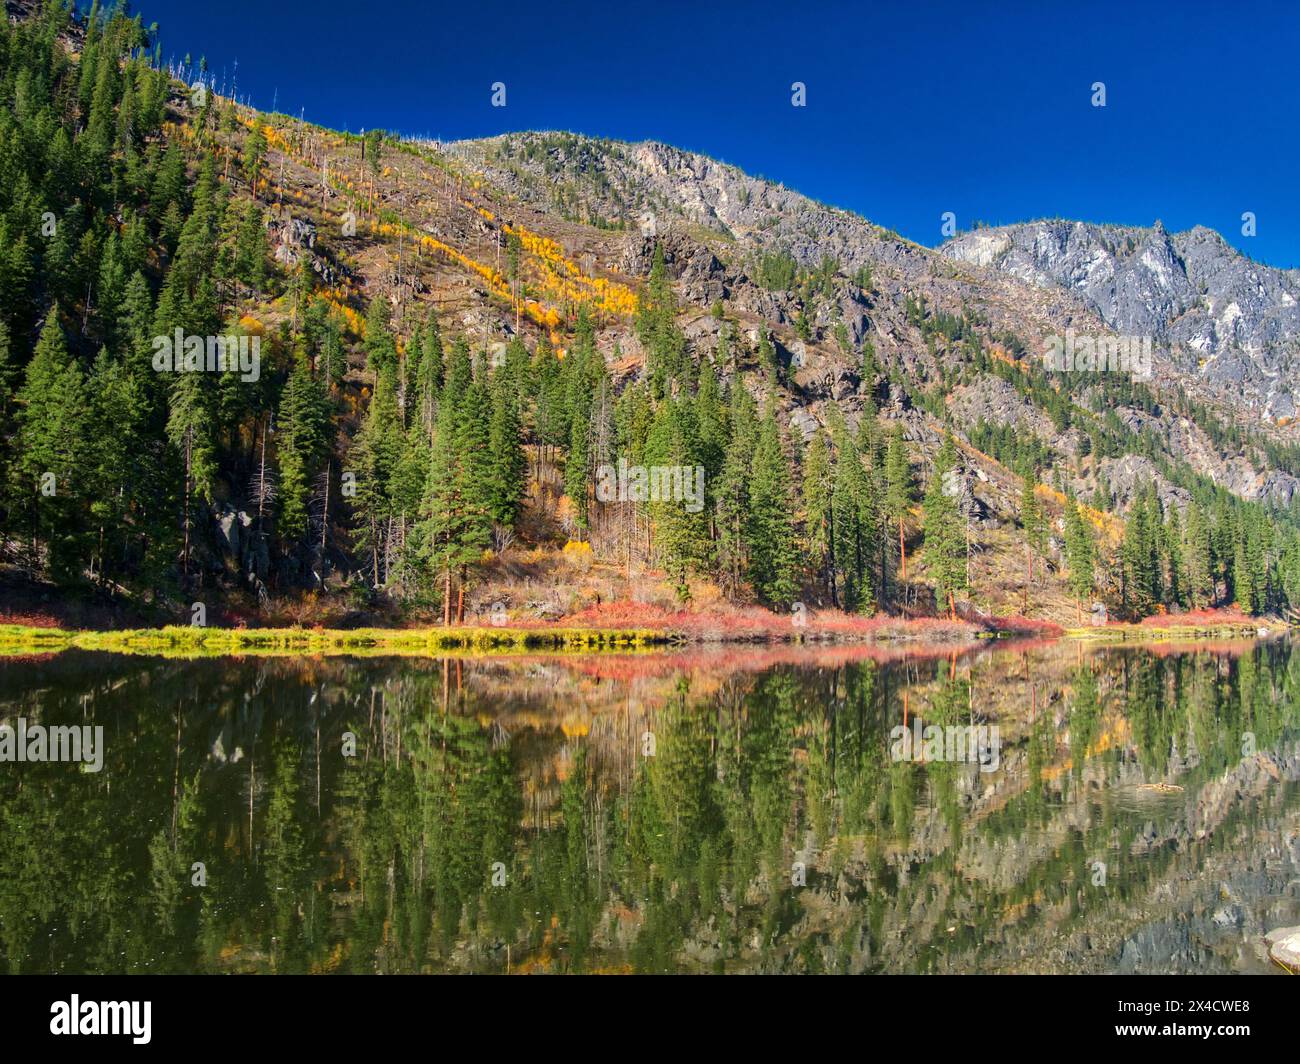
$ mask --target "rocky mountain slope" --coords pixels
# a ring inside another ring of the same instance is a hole
[[[1255,263],[1230,246],[1218,233],[1201,226],[1170,235],[1158,221],[1150,229],[1051,220],[978,230],[959,236],[939,248],[945,257],[1011,276],[1043,290],[1061,290],[1077,296],[1116,333],[1151,337],[1169,350],[1170,359],[1192,388],[1204,388],[1223,398],[1246,397],[1252,416],[1277,422],[1296,417],[1297,351],[1300,347],[1300,274]]]
[[[1249,263],[1211,234],[1044,225],[976,233],[931,251],[857,216],[693,152],[558,133],[518,133],[449,145],[370,132],[357,137],[220,98],[192,67],[163,68],[142,25],[123,16],[85,22],[52,12],[38,35],[14,29],[13,46],[51,100],[74,86],[96,134],[71,111],[47,161],[37,149],[43,118],[23,110],[17,84],[8,88],[14,118],[30,129],[24,176],[71,221],[62,239],[32,248],[33,276],[15,274],[8,326],[25,377],[45,336],[44,358],[88,375],[105,347],[150,396],[138,418],[154,486],[117,526],[131,528],[129,545],[106,546],[96,505],[133,507],[110,454],[98,466],[99,481],[47,527],[77,522],[65,569],[122,587],[145,571],[194,584],[256,591],[351,590],[366,598],[430,593],[417,531],[431,510],[424,447],[433,445],[447,347],[482,388],[503,367],[524,408],[499,413],[500,453],[530,450],[504,470],[466,480],[521,489],[466,537],[467,556],[582,544],[632,582],[632,564],[660,562],[648,513],[630,522],[595,505],[589,431],[606,458],[636,437],[627,398],[662,419],[712,375],[725,395],[744,390],[774,423],[786,548],[815,538],[803,485],[806,443],[846,429],[872,474],[856,491],[872,537],[884,541],[884,443],[899,428],[911,474],[891,517],[912,564],[895,582],[894,547],[853,551],[891,607],[932,608],[919,500],[944,437],[955,438],[957,468],[943,482],[968,530],[953,539],[976,610],[1036,606],[1050,617],[1069,607],[1063,573],[1066,498],[1080,500],[1102,553],[1096,592],[1115,588],[1117,548],[1136,500],[1161,504],[1156,523],[1189,506],[1214,512],[1215,556],[1208,597],[1218,602],[1236,593],[1234,572],[1259,584],[1260,602],[1298,602],[1281,571],[1300,573],[1300,539],[1266,535],[1273,521],[1300,528],[1300,438],[1288,410],[1296,333],[1295,276]],[[170,337],[177,319],[263,338],[268,392],[181,389],[135,367],[155,330]],[[1048,372],[1039,356],[1048,338],[1071,332],[1101,336],[1146,329],[1160,341],[1153,379]],[[63,426],[33,381],[22,381],[9,443],[31,479],[36,444],[92,425]],[[88,193],[66,151],[122,161],[133,181]],[[1048,523],[1047,543],[1026,550],[1020,476],[1035,478]],[[461,466],[487,461],[489,445],[462,429],[483,422],[451,410],[447,426]],[[729,419],[706,400],[713,477],[720,482]],[[801,560],[798,593],[819,606],[836,599],[835,585]],[[0,546],[32,574],[47,564],[40,541],[12,537]],[[699,531],[704,578],[722,578],[711,555],[720,537],[715,519]],[[9,500],[16,525],[36,527],[39,505],[20,491]],[[33,230],[31,196],[4,207],[12,232]],[[148,125],[116,120],[143,85]],[[362,502],[345,493],[365,461],[372,475]],[[129,332],[114,293],[135,284]],[[1034,552],[1044,556],[1032,597],[1022,575]],[[94,417],[116,424],[123,415],[102,399]],[[87,202],[97,205],[86,236],[78,236]],[[590,374],[590,395],[572,376]]]
[[[742,382],[761,402],[772,385],[758,364],[760,344],[771,343],[781,372],[776,395],[785,425],[804,441],[833,418],[832,405],[854,426],[869,409],[902,426],[922,482],[946,431],[962,442],[963,507],[979,531],[973,574],[982,588],[977,605],[995,611],[1028,606],[1010,578],[1020,566],[1017,484],[1008,457],[981,450],[982,432],[1006,428],[1045,454],[1049,517],[1060,534],[1060,491],[1103,503],[1117,515],[1093,514],[1105,547],[1116,548],[1128,505],[1151,483],[1165,505],[1185,506],[1196,483],[1218,487],[1240,498],[1285,507],[1300,496],[1299,466],[1275,464],[1296,431],[1281,417],[1222,400],[1225,368],[1238,363],[1247,382],[1283,381],[1273,369],[1286,359],[1291,277],[1258,268],[1266,294],[1251,303],[1250,322],[1274,321],[1279,342],[1260,352],[1215,333],[1215,372],[1181,377],[1176,360],[1159,358],[1147,400],[1123,399],[1096,383],[1073,395],[1047,381],[1055,413],[1046,408],[1042,386],[1028,387],[1044,338],[1070,329],[1102,335],[1138,327],[1141,283],[1133,280],[1122,303],[1104,303],[1092,292],[1022,276],[979,257],[920,247],[864,219],[704,157],[659,144],[626,144],[568,134],[526,133],[452,144],[409,142],[387,146],[378,170],[361,160],[355,142],[273,115],[266,163],[276,260],[292,269],[304,256],[348,306],[384,297],[400,322],[434,308],[447,329],[465,336],[474,348],[498,353],[518,334],[532,346],[543,331],[563,348],[576,306],[585,303],[598,319],[598,341],[617,386],[638,378],[646,362],[634,312],[657,246],[662,248],[679,305],[681,328],[696,358],[711,358],[726,331],[732,338],[732,359],[716,368],[722,383]],[[1049,616],[1072,616],[1069,599],[1048,584],[1034,595]],[[519,240],[519,311],[505,277],[510,241]],[[360,217],[356,236],[339,237],[339,219],[350,209]],[[228,149],[237,154],[243,130],[264,119],[248,111]],[[1014,385],[995,372],[1001,362],[1018,369]],[[1171,246],[1147,259],[1182,262]],[[1108,431],[1113,454],[1092,453]],[[1171,264],[1159,276],[1181,292]],[[281,313],[271,305],[258,311],[271,324]],[[1060,559],[1048,566],[1051,581],[1062,580]],[[1181,318],[1161,335],[1184,336]],[[1283,410],[1280,384],[1271,394],[1274,410]],[[1221,277],[1234,268],[1225,249]]]
[[[1170,401],[1153,409],[1115,411],[1128,427],[1171,457],[1239,497],[1289,503],[1300,483],[1256,446],[1233,447],[1211,439],[1200,410],[1187,417],[1178,396],[1280,448],[1294,443],[1294,362],[1300,349],[1300,276],[1251,262],[1205,227],[1170,236],[1159,224],[1148,230],[1067,222],[1036,223],[967,233],[932,252],[862,218],[703,156],[656,143],[628,144],[558,133],[525,133],[447,145],[444,150],[505,194],[542,211],[625,231],[620,267],[632,276],[645,273],[654,241],[665,242],[683,302],[704,308],[718,298],[781,333],[805,315],[812,328],[810,341],[787,340],[785,354],[816,399],[820,382],[851,369],[838,358],[837,328],[853,348],[870,340],[883,362],[922,390],[954,368],[906,312],[908,299],[922,299],[931,311],[973,317],[992,335],[1013,334],[1033,362],[1047,337],[1071,330],[1099,335],[1151,335],[1155,342],[1156,394]],[[826,271],[829,283],[813,295],[769,289],[760,282],[764,256],[787,255],[802,271]],[[986,377],[978,414],[994,424],[1019,425],[1023,404],[1001,387],[990,403]],[[1075,456],[1079,440],[1040,418],[1033,431],[1063,460]],[[825,394],[849,403],[859,390],[836,383]],[[972,406],[958,396],[958,429]],[[1096,485],[1090,480],[1072,486],[1088,492]]]

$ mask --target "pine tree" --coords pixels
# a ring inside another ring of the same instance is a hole
[[[885,492],[884,507],[889,520],[897,526],[898,559],[900,567],[900,580],[906,580],[906,561],[905,522],[913,502],[913,491],[910,464],[901,426],[895,425],[891,432],[885,459]]]
[[[937,457],[923,503],[924,554],[928,571],[935,588],[936,604],[941,608],[946,601],[950,616],[955,616],[955,593],[967,586],[966,574],[967,552],[964,530],[956,500],[948,493],[946,478],[956,467],[956,450],[951,436],[947,436]]]
[[[441,412],[434,435],[421,518],[421,540],[426,548],[428,565],[441,577],[444,625],[451,622],[452,598],[451,591],[453,574],[474,560],[477,553],[470,542],[471,530],[462,464],[458,455],[455,440],[455,419],[445,407]]]
[[[464,599],[469,567],[476,562],[490,543],[491,521],[492,456],[488,454],[491,415],[485,364],[480,358],[469,380],[461,381],[463,356],[461,343],[456,344],[438,412],[417,534],[429,568],[441,578],[444,624],[452,620],[452,579],[459,581],[454,614],[458,622],[463,618]]]
[[[775,348],[767,336],[765,331],[760,330],[758,349],[758,363],[767,380],[769,387],[774,386],[780,379],[780,367],[776,357]]]
[[[104,347],[93,365],[87,389],[91,407],[88,417],[88,452],[81,466],[85,469],[90,520],[95,537],[93,571],[101,581],[109,571],[117,569],[128,551],[135,521],[150,498],[151,483],[159,471],[143,467],[149,451],[147,409],[137,382],[124,365],[110,356]]]
[[[338,323],[327,312],[320,324],[316,342],[316,367],[327,389],[341,387],[349,368],[347,354],[344,347]],[[327,308],[327,304],[317,303],[313,305]]]
[[[309,522],[309,499],[327,448],[330,412],[328,398],[320,379],[314,375],[305,355],[298,355],[280,401],[277,442],[280,473],[279,487],[281,531],[288,539],[306,534]]]
[[[1186,596],[1186,578],[1183,548],[1183,535],[1178,510],[1171,506],[1163,533],[1162,546],[1167,576],[1165,583],[1165,597],[1169,606],[1178,607],[1183,606]]]
[[[716,522],[718,534],[717,558],[720,581],[726,593],[733,598],[739,593],[747,571],[748,559],[748,534],[751,499],[751,478],[758,439],[758,423],[753,400],[741,382],[737,382],[731,393],[730,416],[731,430],[716,491]]]
[[[364,423],[354,442],[350,463],[356,476],[355,510],[362,523],[357,533],[357,546],[370,554],[372,587],[378,589],[386,582],[386,563],[390,556],[389,535],[392,520],[395,516],[391,491],[393,475],[401,459],[405,446],[396,394],[396,376],[394,368],[379,376]]]
[[[831,496],[833,477],[830,454],[822,431],[817,428],[806,450],[803,467],[803,504],[806,547],[812,570],[818,584],[829,592],[832,603],[838,604],[830,552],[832,531],[831,522]]]
[[[671,281],[667,275],[662,244],[656,244],[650,276],[638,305],[637,331],[647,350],[646,373],[656,397],[666,394],[675,380],[686,384],[688,361],[685,352],[685,339],[676,324],[676,303]]]
[[[1162,526],[1159,501],[1152,488],[1137,497],[1130,508],[1121,555],[1124,578],[1122,601],[1130,614],[1138,617],[1148,615],[1163,599],[1161,572],[1160,541]]]
[[[1213,563],[1209,529],[1203,508],[1194,500],[1188,507],[1183,549],[1186,592],[1191,606],[1195,609],[1205,608],[1213,603],[1214,597]]]
[[[445,374],[445,357],[439,325],[435,314],[431,309],[420,335],[419,358],[416,376],[416,390],[422,417],[431,426],[437,399],[443,387]]]
[[[266,289],[268,249],[266,230],[261,209],[251,201],[244,208],[239,218],[236,238],[237,242],[233,275],[257,292]]]
[[[794,504],[789,471],[783,451],[773,403],[769,403],[759,431],[754,454],[746,530],[748,544],[750,581],[760,598],[774,606],[788,605],[793,599],[796,589],[795,581],[796,559],[795,551]]]
[[[428,557],[427,546],[422,540],[420,522],[422,517],[428,476],[432,459],[432,440],[418,420],[410,425],[404,439],[404,445],[389,478],[389,492],[392,515],[391,524],[397,544],[390,551],[389,586],[395,588],[399,594],[407,595],[420,588]]]
[[[152,368],[152,339],[155,308],[152,293],[145,275],[137,270],[128,280],[123,299],[123,308],[118,320],[121,346],[128,369],[138,382],[147,397],[153,412],[160,410],[166,398],[160,377]]]
[[[480,353],[474,360],[473,376],[460,407],[451,410],[455,425],[453,442],[457,466],[458,488],[461,502],[460,529],[456,546],[460,556],[457,620],[463,620],[464,593],[468,582],[469,567],[491,543],[491,519],[493,457],[490,453],[491,403],[485,359]]]
[[[26,515],[34,537],[48,547],[50,571],[58,578],[76,578],[87,557],[85,501],[90,486],[85,475],[85,457],[89,446],[86,385],[83,374],[67,349],[56,305],[47,316],[18,394],[18,448],[14,470],[16,481],[11,485],[14,516]]]
[[[1033,581],[1033,560],[1036,553],[1041,554],[1045,546],[1046,530],[1043,512],[1036,495],[1036,479],[1032,467],[1027,467],[1022,476],[1022,487],[1020,505],[1020,522],[1025,535],[1028,566],[1028,580]]]
[[[214,401],[209,378],[205,373],[177,373],[169,395],[168,437],[181,460],[184,472],[183,569],[188,574],[190,547],[194,525],[194,506],[198,499],[210,499],[217,472],[216,442],[214,436]]]
[[[1233,581],[1237,603],[1244,612],[1253,614],[1265,612],[1268,605],[1270,578],[1269,551],[1269,529],[1260,518],[1258,508],[1243,508],[1236,523],[1237,529],[1233,554]]]
[[[674,578],[679,601],[688,601],[690,596],[688,577],[690,573],[705,571],[711,559],[708,518],[703,508],[703,499],[694,498],[694,470],[701,465],[699,458],[700,445],[691,405],[687,399],[669,398],[660,403],[646,440],[645,464],[653,469],[674,471],[683,480],[681,497],[668,497],[650,501],[649,510],[654,527],[655,541],[663,566]]]
[[[573,503],[575,518],[578,528],[582,530],[587,529],[589,514],[589,491],[591,467],[589,443],[590,421],[590,408],[589,397],[579,388],[574,388],[569,391],[570,407],[570,430],[567,454],[565,460],[565,493]]]
[[[396,344],[390,329],[390,314],[387,300],[380,298],[373,298],[370,303],[367,316],[365,345],[367,353],[367,368],[378,376],[390,370],[397,371],[398,359]]]
[[[0,439],[8,438],[9,431],[9,418],[12,412],[14,395],[20,375],[19,369],[13,350],[8,326],[0,319]]]
[[[1239,531],[1234,543],[1233,560],[1233,584],[1236,602],[1239,608],[1247,613],[1254,613],[1256,608],[1253,569],[1248,557],[1245,531]]]
[[[1082,616],[1081,603],[1084,598],[1092,595],[1095,581],[1095,550],[1091,534],[1075,500],[1072,496],[1067,496],[1064,519],[1065,552],[1070,588],[1076,599],[1076,607],[1081,621]]]
[[[1300,617],[1300,532],[1293,530],[1286,532],[1280,547],[1279,570],[1279,581],[1281,593],[1289,606],[1289,615],[1293,618]]]
[[[871,574],[872,564],[877,552],[875,537],[879,519],[873,487],[857,447],[838,415],[833,415],[832,431],[835,448],[834,479],[832,495],[832,550],[837,583],[840,589],[839,599],[844,609],[870,613],[875,603]]]
[[[544,336],[538,342],[532,364],[532,375],[536,383],[536,398],[534,408],[534,430],[538,442],[553,452],[555,448],[569,445],[569,424],[566,405],[567,395],[562,376],[560,363],[548,338]]]
[[[258,192],[257,186],[268,145],[263,126],[259,122],[246,135],[241,153],[245,174],[252,194],[256,199]]]
[[[523,449],[515,382],[503,367],[492,374],[491,389],[492,410],[489,431],[489,454],[491,461],[489,477],[489,511],[494,522],[508,528],[513,527],[518,517],[524,493],[527,470],[527,458]]]
[[[469,346],[464,338],[460,337],[454,342],[447,366],[440,403],[450,410],[453,418],[458,418],[461,414],[471,384],[473,372]]]
[[[711,484],[721,471],[729,435],[728,412],[719,388],[714,367],[706,358],[701,364],[697,391],[695,399],[695,419],[700,434],[700,459],[706,471],[706,479]]]

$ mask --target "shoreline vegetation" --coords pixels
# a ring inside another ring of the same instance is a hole
[[[1234,613],[1205,611],[1201,613],[1150,618],[1144,623],[1075,628],[1021,618],[980,618],[979,622],[938,618],[862,617],[812,615],[800,626],[775,614],[732,618],[729,625],[710,615],[684,613],[657,619],[658,623],[644,626],[601,626],[592,618],[546,625],[330,629],[322,627],[224,627],[174,626],[106,630],[65,628],[25,624],[0,624],[0,656],[53,653],[68,649],[137,654],[224,655],[273,654],[507,655],[542,652],[583,654],[636,652],[744,644],[825,646],[862,644],[957,648],[990,639],[1073,639],[1092,642],[1152,642],[1264,637],[1288,630],[1287,625]]]
[[[1201,610],[1178,614],[1159,614],[1147,617],[1139,622],[1115,622],[1100,626],[1067,628],[1063,634],[1069,638],[1102,642],[1138,642],[1142,643],[1251,637],[1261,638],[1296,630],[1299,626],[1284,619],[1249,615],[1233,610]]]

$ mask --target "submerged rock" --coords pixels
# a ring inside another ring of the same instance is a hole
[[[1300,972],[1300,925],[1276,929],[1267,933],[1263,938],[1269,949],[1269,956],[1276,962],[1295,972]]]

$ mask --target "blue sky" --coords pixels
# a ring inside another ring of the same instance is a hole
[[[1147,226],[1159,217],[1170,231],[1207,224],[1258,261],[1300,267],[1300,6],[1293,2],[1062,3],[1057,0],[949,3],[681,2],[677,0],[454,3],[407,0],[222,0],[137,0],[131,9],[159,24],[165,56],[205,55],[218,80],[233,77],[258,108],[277,108],[338,129],[384,128],[451,139],[526,129],[561,129],[627,140],[656,139],[708,154],[827,202],[850,208],[923,244],[939,243],[943,212],[954,212],[959,227],[1058,216]],[[491,85],[506,83],[507,107],[491,107]],[[791,107],[791,84],[806,84],[807,107]],[[1091,106],[1092,84],[1106,83],[1106,107]],[[1241,215],[1256,215],[1257,236],[1243,236]]]

